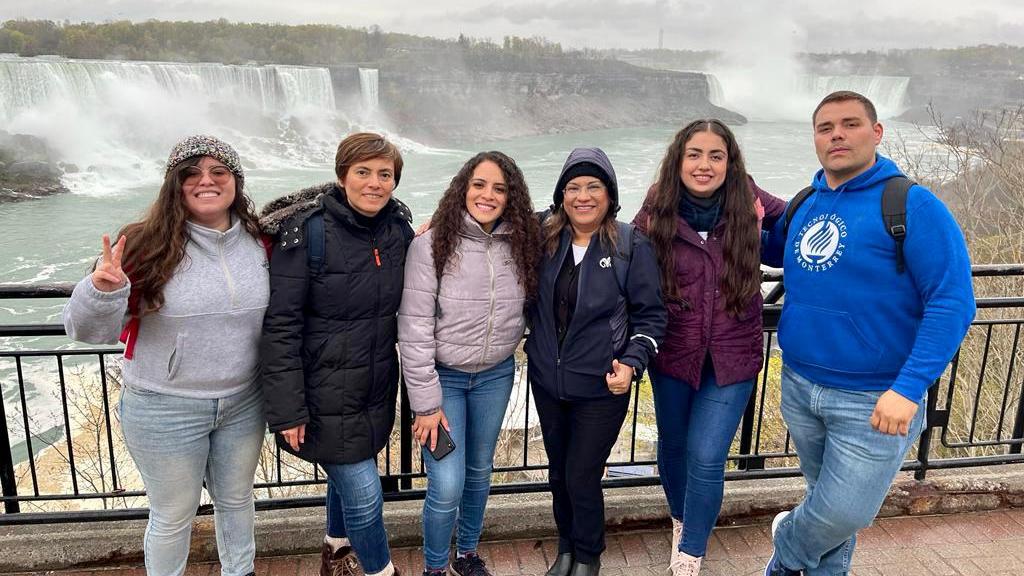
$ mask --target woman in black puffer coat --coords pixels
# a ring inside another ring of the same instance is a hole
[[[343,566],[358,568],[354,552],[367,574],[394,575],[382,518],[383,500],[374,457],[385,446],[393,426],[399,378],[396,344],[396,315],[402,295],[405,253],[413,235],[408,208],[390,195],[401,177],[402,160],[398,149],[378,134],[353,134],[340,143],[336,158],[337,181],[303,190],[274,202],[264,210],[264,231],[275,236],[270,275],[271,292],[261,345],[262,379],[268,425],[284,450],[322,466],[328,474],[328,531],[323,548],[321,573],[333,573]]]

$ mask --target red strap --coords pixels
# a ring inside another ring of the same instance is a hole
[[[129,321],[125,326],[120,336],[120,341],[125,344],[124,358],[130,360],[133,358],[135,344],[139,328],[140,320],[138,316],[133,315]]]
[[[273,248],[274,240],[272,236],[265,234],[261,234],[260,241],[265,249],[268,261],[270,260]]]
[[[124,358],[130,360],[133,358],[135,344],[138,333],[140,322],[140,307],[141,293],[135,290],[136,280],[128,269],[125,269],[132,287],[129,294],[127,310],[130,315],[130,319],[123,329],[119,339],[125,345]]]

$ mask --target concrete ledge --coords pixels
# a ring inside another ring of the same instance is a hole
[[[0,527],[0,539],[3,543],[0,572],[26,571],[134,564],[142,562],[142,538],[146,521],[128,521],[33,525]],[[945,514],[1024,506],[1024,466],[1002,466],[948,471],[930,471],[928,481],[918,483],[908,474],[900,474],[879,516]],[[791,508],[803,498],[804,482],[798,479],[748,480],[728,482],[719,525],[742,525],[766,522],[778,511]],[[324,508],[259,512],[257,519],[257,546],[260,556],[317,553],[324,534]],[[552,536],[555,532],[549,495],[542,493],[491,497],[483,531],[485,540],[502,540]],[[668,526],[668,510],[661,487],[606,490],[606,517],[610,531]],[[385,520],[393,547],[415,546],[421,543],[422,501],[386,503]],[[191,561],[216,560],[216,544],[212,517],[206,515],[194,521]]]

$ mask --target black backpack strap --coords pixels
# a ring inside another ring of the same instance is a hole
[[[905,176],[896,176],[887,180],[883,191],[881,208],[883,221],[887,231],[894,240],[896,245],[896,261],[898,273],[903,273],[905,269],[905,263],[903,245],[906,234],[906,203],[909,190],[915,183]]]
[[[322,269],[325,252],[325,243],[324,220],[322,212],[318,211],[312,214],[307,218],[306,223],[307,259],[310,270],[315,274],[319,274]]]
[[[794,217],[796,212],[802,204],[815,190],[812,186],[807,186],[801,190],[791,199],[787,205],[784,218],[784,233],[788,234],[789,227],[791,222]]]
[[[633,249],[634,237],[634,227],[631,223],[625,222],[617,221],[618,245],[618,250],[616,255],[612,258],[613,269],[620,293],[624,296],[627,294],[626,285]]]

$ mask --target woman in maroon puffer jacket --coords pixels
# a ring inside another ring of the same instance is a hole
[[[651,373],[659,434],[658,459],[660,475],[673,519],[673,549],[670,566],[674,576],[697,574],[721,506],[726,456],[762,364],[763,348],[760,281],[760,234],[762,227],[770,228],[784,212],[785,202],[759,189],[747,175],[737,142],[730,130],[717,119],[692,122],[677,133],[662,161],[657,182],[651,188],[633,223],[651,239],[660,265],[662,288],[668,312],[668,328]]]

